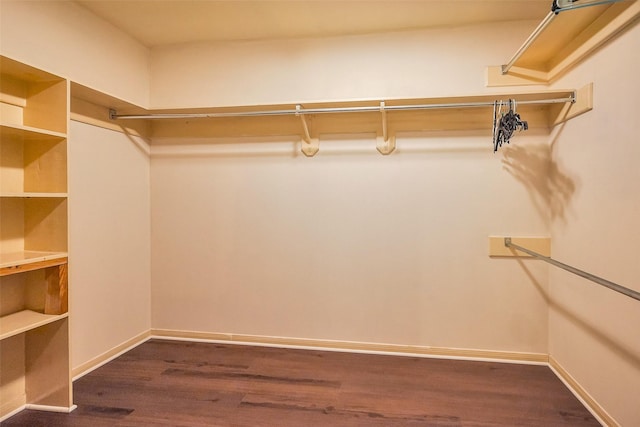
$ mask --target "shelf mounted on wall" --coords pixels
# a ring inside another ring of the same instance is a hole
[[[516,100],[519,111],[529,121],[529,127],[549,129],[593,108],[592,95],[593,86],[589,84],[577,90],[560,90],[519,93],[374,101],[370,100],[305,104],[283,105],[270,105],[246,107],[220,107],[205,109],[157,110],[125,114],[111,108],[108,115],[111,123],[123,120],[148,120],[154,128],[154,135],[160,137],[208,137],[212,138],[299,135],[302,151],[308,158],[319,152],[319,134],[330,134],[367,133],[376,135],[376,148],[382,155],[389,155],[396,149],[396,132],[480,130],[489,133],[492,128],[492,112],[497,100]]]
[[[640,15],[640,2],[624,0],[553,0],[550,11],[519,48],[505,64],[498,66],[490,66],[487,70],[487,86],[499,86],[547,84],[553,81],[621,32],[638,22]]]

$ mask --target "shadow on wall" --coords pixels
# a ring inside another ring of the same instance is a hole
[[[503,161],[504,168],[527,188],[534,205],[542,217],[566,222],[565,215],[566,209],[576,188],[574,181],[567,175],[560,170],[558,165],[552,157],[551,145],[541,144],[534,145],[509,145],[503,149]]]
[[[549,305],[551,309],[578,328],[582,330],[591,337],[599,342],[604,346],[617,354],[622,359],[626,361],[635,368],[640,369],[640,355],[626,344],[611,337],[597,326],[597,320],[584,318],[573,311],[564,303],[550,298],[548,292],[527,267],[523,260],[516,257],[516,260],[531,282]],[[586,285],[591,287],[591,284]]]

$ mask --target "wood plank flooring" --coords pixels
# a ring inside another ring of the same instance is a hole
[[[510,364],[271,348],[160,340],[150,340],[74,382],[74,397],[78,408],[69,415],[25,410],[2,423],[3,427],[26,426],[32,427],[79,426],[86,427],[119,426],[436,426],[440,427],[467,426],[596,426],[600,425],[552,372],[548,367]]]

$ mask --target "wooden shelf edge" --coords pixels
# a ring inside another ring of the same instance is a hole
[[[68,313],[65,313],[57,315],[48,315],[29,310],[23,310],[0,318],[0,341],[11,337],[57,321],[68,317]]]
[[[485,85],[488,87],[526,86],[527,85],[548,85],[550,81],[549,73],[541,70],[536,70],[515,66],[506,74],[502,74],[502,66],[488,66],[486,70],[485,81]]]
[[[3,276],[14,274],[66,264],[68,261],[68,254],[65,252],[49,252],[23,251],[25,252],[0,254],[0,277]]]
[[[68,198],[68,193],[50,192],[52,193],[46,192],[17,192],[15,193],[8,192],[4,193],[0,193],[0,198]]]
[[[38,128],[30,126],[7,123],[2,123],[0,126],[0,132],[3,138],[7,137],[16,137],[26,139],[41,139],[45,138],[66,139],[67,137],[66,133],[59,132],[42,128]]]

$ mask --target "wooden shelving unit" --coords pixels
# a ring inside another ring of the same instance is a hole
[[[72,407],[68,322],[67,185],[67,136],[69,85],[67,80],[5,57],[0,57],[0,244],[0,397],[0,419],[27,406],[68,410]]]
[[[636,0],[629,0],[620,2],[591,6],[573,10],[567,10],[556,15],[514,64],[507,73],[503,75],[501,66],[490,66],[487,71],[487,86],[496,86],[547,84],[552,82],[618,34],[635,24],[640,18],[640,3]],[[511,58],[505,58],[505,62]]]

